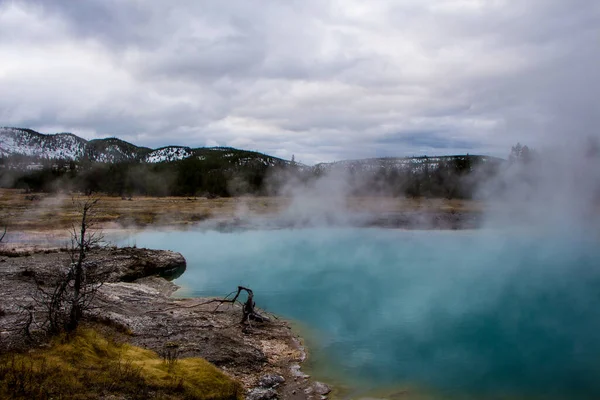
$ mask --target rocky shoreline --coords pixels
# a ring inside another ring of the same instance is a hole
[[[313,381],[300,370],[306,355],[301,339],[293,332],[288,323],[275,317],[262,324],[256,323],[246,330],[240,325],[241,309],[239,305],[223,304],[215,311],[216,303],[208,303],[208,299],[180,299],[171,297],[178,287],[168,280],[184,272],[186,261],[181,254],[169,251],[113,247],[90,250],[87,262],[94,262],[112,271],[107,281],[100,289],[95,301],[98,308],[90,317],[121,331],[130,343],[161,353],[168,347],[177,349],[178,357],[203,357],[242,383],[246,390],[248,399],[322,399],[331,391],[326,385]],[[8,348],[19,340],[21,333],[13,329],[23,316],[22,309],[32,303],[32,293],[36,290],[33,276],[42,277],[58,265],[65,265],[69,255],[61,249],[28,250],[6,249],[0,250],[0,341]],[[257,293],[257,306],[260,306],[260,293]]]

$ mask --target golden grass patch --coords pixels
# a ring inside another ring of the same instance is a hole
[[[168,363],[152,351],[111,340],[90,329],[80,330],[72,339],[58,338],[47,348],[33,350],[24,354],[8,354],[0,357],[0,399],[95,399],[113,395],[134,399],[156,398],[161,399],[196,399],[200,400],[241,399],[243,391],[241,385],[202,358],[187,358]]]

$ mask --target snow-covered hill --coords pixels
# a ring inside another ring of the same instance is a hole
[[[97,162],[108,163],[131,161],[140,161],[151,149],[144,147],[139,147],[132,144],[116,138],[108,138],[104,139],[97,139],[87,142],[86,149],[86,158]]]
[[[158,163],[178,161],[193,157],[199,160],[230,166],[242,166],[254,164],[261,164],[265,166],[283,165],[290,162],[278,158],[259,153],[227,147],[195,148],[180,146],[169,146],[156,149],[140,147],[116,138],[96,139],[88,141],[70,133],[42,134],[29,129],[4,127],[0,129],[0,158],[13,157],[21,158],[26,157],[26,161],[19,160],[19,164],[38,165],[38,161],[51,160],[82,161],[86,160],[103,163],[126,162]]]
[[[94,140],[88,141],[71,133],[43,134],[28,129],[0,127],[0,157],[23,156],[41,160],[56,160],[79,161],[84,159],[100,162],[111,162],[133,160],[139,159],[141,155],[151,150],[146,148],[141,148],[116,138]]]
[[[59,159],[72,160],[81,159],[85,153],[87,141],[72,134],[68,133],[62,133],[51,135],[45,135],[28,129],[14,128],[0,128],[0,157],[4,157],[18,155],[44,159]]]
[[[20,156],[26,158],[26,162],[18,161],[22,165],[31,166],[45,160],[90,161],[106,163],[122,162],[126,161],[148,163],[174,162],[187,159],[203,161],[213,166],[228,168],[290,166],[292,162],[264,154],[227,147],[193,148],[181,146],[170,146],[153,149],[138,146],[116,138],[97,139],[88,141],[70,133],[42,134],[29,129],[17,128],[0,128],[0,158]],[[502,161],[494,157],[465,155],[435,157],[375,158],[324,163],[311,167],[297,163],[293,164],[297,170],[304,172],[324,172],[341,169],[355,173],[370,173],[386,170],[422,172],[426,168],[435,169],[443,162],[492,163]]]

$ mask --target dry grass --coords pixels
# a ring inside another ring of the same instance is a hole
[[[348,199],[347,205],[350,210],[357,211],[364,211],[390,213],[411,211],[428,212],[439,212],[437,211],[449,212],[453,211],[460,212],[479,212],[483,210],[483,203],[472,200],[450,199],[403,198],[371,197],[359,197]]]
[[[135,227],[153,225],[183,226],[195,224],[209,218],[224,218],[229,219],[250,214],[255,215],[274,214],[284,209],[290,202],[290,198],[276,197],[248,197],[211,199],[187,197],[135,197],[131,200],[105,196],[98,205],[98,218],[104,228]],[[68,229],[79,217],[72,207],[72,199],[70,195],[26,194],[18,190],[0,189],[0,219],[8,223],[10,231],[41,231]],[[373,212],[430,211],[480,211],[482,206],[479,202],[460,200],[384,198],[376,197],[361,197],[347,199],[347,206],[350,211],[364,212],[369,211]]]
[[[176,197],[135,197],[131,200],[114,197],[104,196],[97,208],[99,221],[106,227],[116,226],[127,227],[153,225],[190,225],[213,217],[232,218],[243,213],[261,214],[275,211],[281,208],[282,199],[272,198],[222,198],[216,199]],[[0,218],[8,223],[12,231],[62,229],[70,227],[79,217],[72,207],[72,199],[71,195],[25,194],[18,190],[0,189]]]
[[[95,331],[89,329],[81,331],[71,340],[57,339],[47,348],[35,350],[25,354],[9,354],[0,357],[0,399],[97,399],[112,395],[133,399],[157,398],[162,399],[196,399],[200,400],[242,399],[242,386],[227,376],[205,360],[198,358],[190,358],[167,362],[152,351],[107,339]]]

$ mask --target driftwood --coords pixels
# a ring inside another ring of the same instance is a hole
[[[255,309],[254,295],[252,290],[246,287],[238,286],[237,290],[230,293],[222,299],[214,299],[194,305],[173,307],[155,311],[151,311],[151,313],[165,312],[165,311],[182,308],[191,308],[214,303],[218,303],[216,308],[211,312],[216,312],[221,305],[225,303],[235,304],[237,301],[242,307],[242,318],[240,323],[244,325],[251,325],[251,321],[260,322],[269,322],[270,318],[260,314]],[[243,290],[247,293],[247,297],[246,301],[242,303],[242,302],[238,300]],[[235,294],[233,298],[230,297]]]
[[[255,303],[253,299],[253,291],[250,289],[242,286],[238,286],[237,291],[233,292],[228,295],[223,299],[219,300],[214,300],[211,302],[218,302],[219,304],[215,310],[216,311],[221,304],[226,303],[230,303],[234,304],[236,302],[242,291],[246,291],[247,295],[246,302],[242,303],[242,307],[243,313],[241,323],[244,324],[250,324],[251,321],[261,322],[265,322],[269,321],[269,318],[262,315],[255,311]],[[234,297],[230,299],[228,298],[234,293],[236,293]]]

